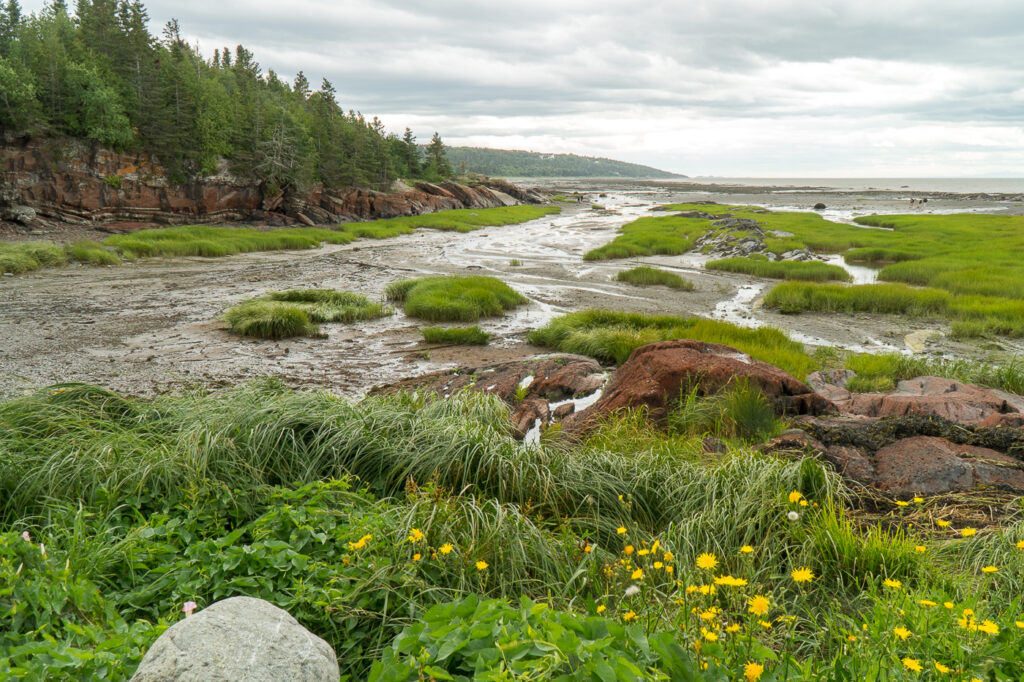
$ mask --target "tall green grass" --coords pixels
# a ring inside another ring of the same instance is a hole
[[[588,355],[601,361],[622,364],[636,348],[653,342],[674,339],[692,339],[731,346],[755,358],[781,368],[800,379],[818,367],[816,363],[804,350],[802,344],[789,339],[784,332],[771,328],[750,329],[723,322],[694,317],[657,316],[602,310],[587,310],[561,316],[529,334],[528,338],[531,343],[556,349],[560,351]]]
[[[0,242],[0,273],[9,273],[19,274],[37,269],[44,266],[63,265],[67,260],[67,256],[59,246],[50,242]]]
[[[673,273],[648,266],[639,266],[632,269],[618,272],[614,278],[618,281],[626,282],[635,286],[649,286],[660,285],[691,292],[695,287],[693,283]]]
[[[729,258],[709,262],[705,264],[706,269],[746,274],[754,276],[776,279],[811,281],[851,281],[852,277],[846,270],[839,266],[813,261],[808,262],[786,261],[772,261],[747,258]]]
[[[484,317],[501,315],[508,310],[528,302],[526,298],[496,278],[483,276],[431,276],[422,278],[401,280],[388,285],[385,293],[389,300],[401,302],[407,315],[433,321],[449,321],[472,322]]]
[[[271,292],[264,296],[248,300],[225,311],[223,319],[235,334],[260,338],[279,339],[300,336],[314,336],[320,334],[319,323],[343,322],[347,323],[378,318],[393,314],[393,308],[371,302],[364,296],[355,293],[332,290],[289,290],[280,292]]]
[[[674,216],[663,216],[659,217],[643,217],[620,227],[618,236],[610,243],[584,254],[583,259],[589,261],[654,255],[659,254],[672,255],[684,253],[692,249],[694,239],[708,229],[709,222],[703,219]]]
[[[196,256],[207,257],[221,257],[245,252],[319,248],[323,243],[346,244],[357,239],[354,235],[334,230],[315,228],[293,228],[262,231],[249,228],[232,228],[195,225],[140,231],[125,235],[116,235],[106,238],[103,243],[114,248],[123,258]]]
[[[489,226],[500,226],[523,223],[562,211],[560,207],[549,205],[522,205],[517,206],[476,209],[457,209],[419,215],[344,224],[339,228],[344,232],[360,238],[382,239],[410,233],[419,228],[425,228],[448,231],[469,232]]]

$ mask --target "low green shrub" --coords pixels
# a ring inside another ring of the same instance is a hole
[[[483,331],[477,326],[456,328],[428,327],[421,330],[424,340],[429,343],[465,345],[485,345],[490,341],[491,334]]]
[[[402,302],[407,315],[433,321],[451,321],[472,322],[484,317],[502,315],[505,311],[528,302],[527,298],[518,293],[496,278],[483,276],[433,276],[415,279],[401,280],[388,285],[385,291],[388,300]]]
[[[639,266],[629,270],[617,272],[615,280],[625,282],[637,286],[646,286],[661,285],[691,292],[695,287],[692,282],[684,279],[678,275],[660,269],[647,266]]]

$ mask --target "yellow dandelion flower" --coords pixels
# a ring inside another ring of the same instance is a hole
[[[793,491],[789,493],[788,498],[789,502],[794,504],[800,501],[803,496],[799,491]]]
[[[649,554],[651,550],[644,549],[640,549],[642,550],[637,551],[637,555],[640,556],[645,556]]]
[[[918,660],[911,658],[907,657],[902,659],[903,665],[908,669],[915,672],[921,672],[923,668]]]
[[[626,555],[631,555],[635,550],[635,548],[631,545],[626,545],[623,551]]]
[[[981,568],[981,571],[985,573],[993,573],[998,571],[999,570],[996,566],[992,565],[988,565],[990,566],[985,566]]]
[[[719,611],[716,607],[712,607],[705,611],[700,612],[699,616],[701,620],[709,621],[715,619]]]
[[[686,594],[691,594],[697,592],[700,588],[696,585],[688,585],[685,589]]]
[[[952,602],[947,601],[943,603],[943,606],[948,609],[953,609],[954,607],[954,603]]]
[[[806,507],[809,505],[808,504],[807,500],[800,500],[799,505],[802,507]]]
[[[901,500],[896,501],[896,506],[904,507],[909,506],[909,502]]]
[[[746,554],[752,553],[755,549],[751,546],[749,545],[745,545],[740,548],[740,552]]]
[[[951,668],[948,667],[936,661],[934,664],[935,669],[940,673],[945,674],[951,672]]]
[[[716,556],[710,553],[703,553],[698,556],[696,563],[698,568],[709,570],[715,568],[718,564]]]
[[[981,624],[977,626],[978,630],[985,633],[995,635],[999,633],[999,629],[998,625],[994,622],[990,620],[984,620]]]
[[[701,584],[698,589],[702,595],[713,595],[716,591],[716,586],[712,585]]]
[[[773,625],[769,622],[763,620],[759,620],[758,623],[761,626],[766,629],[771,629]]]
[[[674,554],[671,552],[665,552],[663,556],[663,560],[666,562],[670,562],[674,560]]]
[[[846,639],[850,642],[854,642],[858,641],[858,637],[855,635],[852,634],[848,635]]]
[[[662,569],[664,566],[663,562],[657,561],[653,563],[653,568],[658,569]]]
[[[756,682],[762,674],[764,669],[763,665],[752,662],[747,662],[744,667],[744,676],[747,682]]]
[[[413,556],[413,561],[416,562],[420,561],[422,557],[423,556],[419,553],[415,553]]]
[[[1024,629],[1024,621],[1015,621],[1015,623],[1016,627],[1020,629]]]
[[[604,612],[606,610],[606,606],[604,605],[599,605],[596,610],[596,613],[600,614]]]
[[[623,616],[623,621],[629,622],[636,619],[637,615],[634,611],[630,610],[625,614]]]
[[[935,521],[936,525],[937,525],[941,528],[946,528],[950,526],[952,524],[949,521],[940,519]]]
[[[1017,542],[1016,547],[1018,549],[1024,550],[1024,540],[1022,540]]]
[[[791,574],[793,580],[798,583],[808,582],[814,579],[814,575],[810,568],[804,567],[802,568],[794,569]]]
[[[725,576],[720,576],[715,578],[714,583],[717,585],[723,585],[737,587],[742,587],[747,585],[747,580],[740,578],[735,578],[729,574]]]
[[[758,616],[763,616],[770,608],[770,603],[769,599],[761,595],[756,595],[749,599],[748,602],[749,607],[748,611]]]
[[[583,548],[584,553],[590,553],[594,550],[592,546],[588,544]]]
[[[920,504],[924,502],[924,499],[920,497],[914,497],[913,500],[914,503]]]
[[[480,560],[475,563],[475,565],[478,570],[478,571],[482,571],[488,568],[489,564],[482,560]]]
[[[621,535],[625,534],[627,531],[626,527],[621,526],[617,528],[617,534]]]
[[[961,537],[970,537],[975,535],[978,529],[968,527],[960,530]]]
[[[899,627],[895,627],[893,631],[896,636],[901,640],[905,640],[912,635],[911,631],[901,626]]]
[[[886,578],[883,582],[885,586],[890,588],[897,589],[901,588],[901,581],[893,579]]]
[[[670,565],[665,567],[665,569],[666,573],[671,575],[674,571],[674,567]]]
[[[412,528],[408,537],[408,541],[413,543],[418,542],[424,539],[425,535],[417,528]]]
[[[742,627],[738,624],[731,624],[725,628],[726,632],[733,633],[738,632],[741,628]]]
[[[920,545],[916,545],[914,550],[920,553],[925,553],[927,550],[926,546]]]
[[[638,580],[642,579],[643,575],[643,573],[642,569],[637,568],[631,575],[631,579],[634,580]]]
[[[962,615],[965,617],[971,617],[975,615],[974,609],[966,608],[962,610]]]
[[[660,546],[660,542],[659,540],[655,540],[655,541],[651,547],[650,552],[655,553],[659,550]]]
[[[445,543],[439,548],[440,554],[447,555],[452,552],[454,548],[451,543]]]
[[[701,629],[703,637],[709,642],[716,642],[719,638],[718,634],[712,631],[703,628]]]
[[[937,603],[929,600],[918,600],[918,603],[923,606],[928,607],[932,607],[937,605]]]

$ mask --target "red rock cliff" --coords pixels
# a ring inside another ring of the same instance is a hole
[[[123,154],[95,148],[76,140],[46,139],[6,139],[0,145],[0,219],[44,227],[51,222],[89,223],[97,226],[114,223],[151,224],[177,224],[203,222],[256,221],[277,224],[299,222],[311,225],[411,215],[456,208],[483,208],[545,201],[542,196],[500,180],[486,180],[467,186],[448,181],[438,185],[420,182],[413,187],[400,185],[400,191],[385,193],[355,188],[328,189],[319,184],[307,191],[288,191],[281,195],[265,197],[262,182],[231,175],[226,169],[215,175],[199,177],[184,183],[172,183],[156,158],[146,154]]]

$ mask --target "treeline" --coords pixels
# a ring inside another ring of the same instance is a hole
[[[468,147],[448,147],[448,156],[453,166],[461,171],[479,173],[492,176],[515,177],[612,177],[635,178],[680,178],[685,176],[642,165],[608,159],[567,154],[548,154],[532,152]]]
[[[234,174],[265,180],[268,193],[321,181],[329,186],[387,187],[397,177],[437,180],[453,174],[438,133],[423,152],[408,127],[402,137],[387,133],[377,117],[367,121],[360,112],[342,110],[335,87],[325,78],[315,92],[301,70],[290,85],[271,70],[264,72],[252,53],[241,45],[215,50],[210,60],[183,40],[177,20],[168,22],[159,37],[149,34],[147,10],[141,2],[124,0],[77,0],[73,16],[64,1],[54,1],[37,14],[24,15],[17,0],[8,0],[0,13],[0,130],[16,134],[72,136],[120,151],[148,151],[156,155],[175,181],[216,172],[222,159]]]

